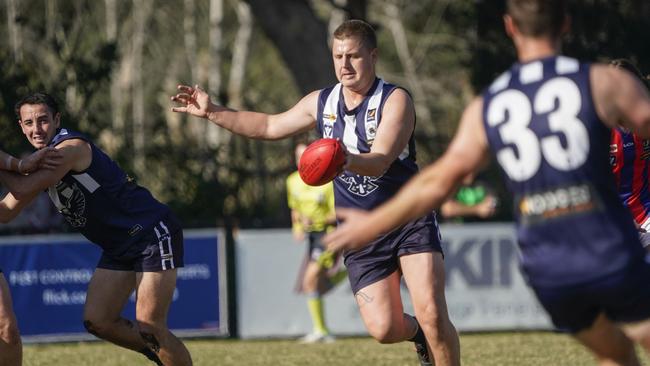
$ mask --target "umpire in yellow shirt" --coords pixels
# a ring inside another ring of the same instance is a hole
[[[286,179],[287,189],[288,205],[291,210],[292,228],[294,239],[299,242],[306,241],[307,245],[306,258],[299,274],[298,287],[299,291],[306,294],[308,306],[313,326],[313,331],[298,340],[302,343],[331,342],[335,340],[325,323],[322,296],[347,276],[345,269],[340,269],[341,264],[338,260],[338,256],[326,251],[321,241],[326,232],[336,224],[336,217],[334,209],[334,195],[333,186],[331,182],[321,186],[310,186],[304,183],[296,170]],[[295,151],[296,164],[298,163],[302,154],[307,146],[303,144],[297,144]]]

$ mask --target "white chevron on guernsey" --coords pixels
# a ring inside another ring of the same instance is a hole
[[[101,185],[88,174],[87,173],[83,173],[83,174],[72,175],[72,177],[82,184],[83,187],[87,189],[90,193],[92,193],[101,186]]]

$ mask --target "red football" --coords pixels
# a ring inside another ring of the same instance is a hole
[[[327,183],[335,178],[342,168],[345,162],[345,154],[343,146],[338,140],[330,138],[324,138],[315,141],[306,148],[301,157],[298,165],[299,175],[306,184],[313,186],[319,186]]]

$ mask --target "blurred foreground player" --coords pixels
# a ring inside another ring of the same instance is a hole
[[[13,310],[12,300],[8,284],[1,269],[0,270],[0,365],[7,366],[18,366],[22,364],[22,344],[15,314]],[[42,149],[24,159],[17,159],[1,151],[0,152],[0,168],[9,171],[14,171],[21,174],[29,173],[39,168],[52,169],[56,167],[60,162],[60,155],[55,149]],[[13,217],[11,213],[11,209],[3,201],[0,205],[0,221],[7,222]]]
[[[306,257],[300,271],[297,288],[307,296],[307,303],[313,327],[312,332],[299,339],[300,343],[314,343],[318,342],[329,343],[335,340],[326,324],[323,306],[323,296],[342,280],[346,277],[347,272],[342,267],[337,254],[326,251],[322,243],[322,237],[337,223],[334,208],[334,191],[332,182],[319,186],[310,186],[303,182],[297,170],[286,179],[288,205],[291,210],[292,228],[294,239],[298,242],[306,242],[307,246]],[[295,158],[297,164],[306,148],[306,144],[298,144],[295,149]]]
[[[1,270],[0,271],[0,365],[13,366],[19,366],[22,362],[22,344],[15,314],[14,314],[11,297],[8,284]]]
[[[52,170],[40,170],[28,175],[0,172],[0,179],[10,191],[1,202],[11,209],[14,216],[41,191],[47,190],[53,202],[70,225],[104,250],[89,284],[84,309],[84,325],[90,333],[115,344],[141,353],[160,366],[192,365],[189,353],[181,341],[167,329],[167,315],[176,283],[176,269],[183,266],[183,239],[182,228],[169,208],[156,200],[146,189],[133,182],[122,169],[86,137],[77,132],[60,127],[60,115],[56,101],[48,94],[34,93],[20,100],[15,107],[18,122],[29,143],[36,149],[53,147],[62,155],[61,164]],[[122,318],[120,314],[134,289],[136,294],[136,322]]]
[[[335,71],[339,83],[331,87],[311,92],[288,111],[274,115],[245,111],[237,111],[213,104],[208,94],[200,88],[181,85],[178,93],[171,98],[182,105],[171,109],[206,119],[237,134],[258,139],[275,140],[288,137],[316,127],[322,138],[339,138],[349,152],[344,170],[334,181],[336,210],[342,207],[373,208],[390,198],[418,169],[415,159],[415,145],[413,137],[415,114],[413,102],[408,92],[377,77],[374,69],[378,56],[376,36],[371,26],[361,20],[350,20],[341,24],[333,33],[332,54]],[[370,334],[381,343],[394,343],[409,340],[414,342],[422,365],[431,365],[429,350],[433,352],[436,366],[458,365],[460,361],[458,335],[448,316],[444,288],[445,278],[444,265],[437,224],[434,212],[423,212],[420,216],[393,233],[373,235],[373,247],[344,253],[349,278],[361,315]],[[404,276],[417,318],[404,313],[400,290],[400,279]]]
[[[463,114],[457,134],[441,159],[425,169],[402,189],[393,199],[370,213],[354,210],[337,212],[345,222],[324,239],[329,248],[357,248],[372,240],[377,233],[388,231],[442,204],[464,177],[477,170],[484,164],[490,148],[504,173],[510,191],[514,194],[518,237],[523,269],[531,286],[557,328],[569,332],[593,352],[601,365],[639,365],[632,342],[639,342],[647,351],[650,346],[650,266],[647,262],[632,217],[617,195],[608,161],[609,129],[622,122],[624,126],[644,137],[650,137],[650,99],[644,86],[630,74],[605,65],[581,63],[574,59],[559,55],[562,35],[570,27],[564,0],[509,0],[504,19],[506,30],[516,46],[519,61],[494,81],[492,85],[468,105]]]

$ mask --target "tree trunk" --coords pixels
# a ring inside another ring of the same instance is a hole
[[[332,45],[332,34],[341,23],[347,19],[348,15],[344,9],[347,6],[348,2],[347,0],[332,0],[334,6],[330,14],[328,26],[328,30],[329,30],[328,34],[329,44]]]
[[[7,0],[7,23],[9,39],[14,60],[17,63],[21,62],[23,58],[21,46],[22,44],[22,39],[21,34],[20,25],[17,21],[17,8],[18,4],[16,0]]]
[[[222,80],[221,73],[221,53],[223,38],[222,26],[223,16],[223,0],[210,0],[209,21],[209,44],[208,93],[214,97],[220,104],[220,92]],[[206,146],[213,147],[219,146],[223,137],[227,132],[211,123],[206,123],[204,126],[204,135]]]
[[[135,171],[140,174],[144,174],[146,163],[145,138],[147,129],[145,117],[145,107],[144,88],[142,75],[143,67],[143,54],[147,27],[153,6],[153,0],[134,0],[134,15],[135,19],[133,41],[132,85],[133,95],[133,135],[134,165]]]
[[[293,75],[299,89],[304,95],[314,90],[323,88],[336,82],[331,59],[331,52],[327,43],[328,37],[328,30],[327,25],[317,17],[307,0],[291,0],[279,1],[257,0],[247,0],[256,19],[257,23],[261,25],[266,35],[275,43]]]
[[[409,47],[405,29],[401,19],[400,10],[396,4],[387,2],[384,7],[386,16],[385,22],[390,30],[393,37],[397,52],[410,88],[413,94],[414,102],[418,117],[425,121],[431,121],[431,115],[427,105],[427,99],[423,88],[420,82],[420,77],[417,72]]]
[[[195,0],[184,0],[184,12],[183,23],[184,45],[187,62],[191,75],[192,83],[198,83],[199,81],[197,75],[197,41],[195,25]]]
[[[100,135],[100,141],[109,154],[113,154],[117,153],[121,145],[122,138],[116,138],[117,135],[123,137],[123,102],[122,93],[120,89],[119,76],[120,70],[122,66],[122,59],[115,63],[119,66],[112,70],[110,78],[110,96],[111,104],[110,115],[112,128],[103,130]],[[115,47],[118,47],[117,40],[118,31],[117,18],[117,7],[116,0],[104,0],[105,10],[105,29],[107,42],[115,44]]]
[[[228,86],[228,105],[235,109],[239,109],[243,108],[243,99],[242,92],[246,68],[250,47],[250,42],[253,24],[251,11],[249,5],[242,1],[237,1],[236,12],[239,25],[233,46],[233,53],[231,65],[230,76]]]
[[[106,40],[109,42],[115,42],[117,38],[117,7],[116,0],[105,0],[105,4],[106,36]]]
[[[49,42],[53,41],[55,37],[56,27],[56,20],[58,16],[57,13],[57,0],[46,1],[46,38]]]

